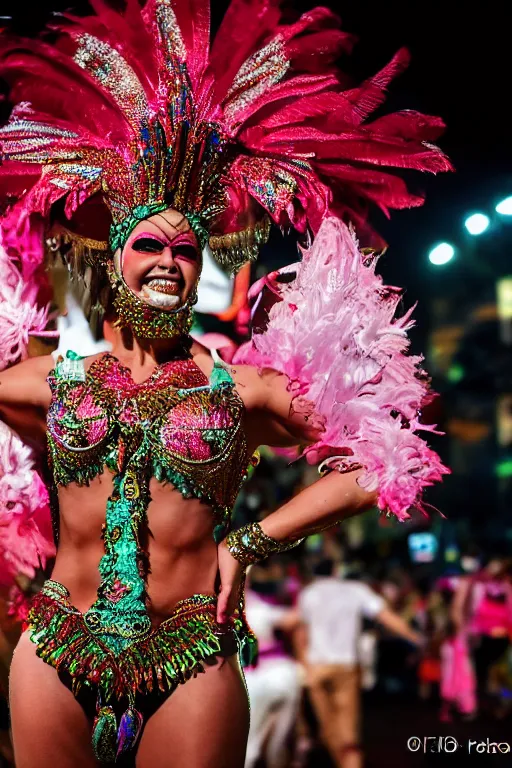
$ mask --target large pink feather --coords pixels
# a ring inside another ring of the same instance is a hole
[[[30,449],[0,421],[0,585],[10,587],[16,602],[11,613],[20,621],[27,611],[27,597],[16,587],[16,578],[21,575],[33,579],[38,568],[44,568],[48,558],[54,555],[51,518],[46,487],[35,469]],[[11,215],[5,218],[0,236],[0,370],[27,358],[29,335],[47,334],[48,307],[40,304],[47,287],[43,267],[43,230],[41,221],[17,218]]]
[[[42,237],[39,243],[38,254],[33,238],[28,229],[16,238],[16,248],[12,243],[14,239],[12,235],[7,240],[11,255],[9,256],[0,236],[0,370],[26,358],[29,335],[45,334],[48,320],[48,306],[38,306],[38,300],[45,278],[36,269],[42,262]],[[23,234],[25,233],[26,251],[23,247]],[[33,264],[38,255],[40,259],[39,264]]]
[[[37,569],[44,567],[48,558],[53,556],[55,552],[51,532],[51,520],[46,489],[41,479],[35,470],[30,450],[0,421],[0,585],[11,586],[20,573],[33,579]]]
[[[253,340],[239,349],[233,362],[272,368],[288,376],[296,407],[312,407],[325,427],[320,440],[303,451],[310,464],[325,461],[327,465],[344,470],[360,465],[366,469],[359,483],[370,492],[378,488],[379,508],[393,513],[401,520],[407,519],[411,507],[422,507],[422,490],[438,481],[448,470],[419,434],[422,430],[433,431],[434,427],[420,424],[418,415],[430,393],[420,357],[408,355],[409,343],[407,332],[412,327],[411,310],[400,318],[395,316],[400,297],[399,290],[384,286],[381,278],[375,274],[375,260],[369,262],[360,252],[355,237],[341,221],[330,216],[324,220],[311,248],[296,267],[296,278],[292,282],[274,286],[281,298],[270,308],[266,331],[253,334]]]

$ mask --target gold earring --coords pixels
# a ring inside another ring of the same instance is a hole
[[[194,286],[188,298],[188,304],[192,306],[196,304],[198,300],[197,286]]]

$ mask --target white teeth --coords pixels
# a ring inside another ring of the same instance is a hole
[[[180,304],[180,295],[164,293],[160,290],[153,290],[150,286],[155,281],[151,281],[151,283],[143,286],[140,292],[143,297],[156,306],[165,309],[174,309]]]

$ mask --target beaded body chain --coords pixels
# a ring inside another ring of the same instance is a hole
[[[150,499],[150,478],[172,483],[184,496],[202,498],[212,506],[216,522],[215,535],[222,538],[229,526],[231,510],[248,466],[246,438],[242,426],[243,404],[226,369],[216,361],[209,381],[189,356],[161,365],[143,384],[134,383],[130,371],[108,352],[94,361],[86,372],[82,358],[69,351],[66,359],[60,359],[49,378],[53,396],[48,415],[49,459],[55,485],[87,484],[107,467],[113,474],[113,489],[107,503],[103,535],[105,551],[99,566],[101,581],[94,604],[83,615],[72,606],[65,586],[49,581],[36,600],[28,621],[40,657],[71,676],[74,693],[83,685],[94,685],[98,695],[97,714],[92,739],[98,759],[112,758],[113,744],[123,751],[133,746],[142,726],[142,715],[135,707],[136,695],[156,689],[167,693],[197,671],[202,660],[219,651],[215,620],[215,598],[197,594],[187,600],[180,610],[154,630],[147,608],[146,581],[149,561],[140,541]],[[111,698],[127,702],[116,739],[112,738],[117,723]],[[235,627],[242,640],[247,630],[240,607]]]

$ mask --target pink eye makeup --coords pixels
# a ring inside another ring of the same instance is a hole
[[[171,240],[164,238],[149,232],[138,233],[128,245],[135,252],[147,254],[161,254],[166,247],[170,247],[175,258],[184,258],[188,260],[196,262],[199,257],[199,253],[194,241],[189,235],[179,235]]]
[[[178,259],[183,258],[194,262],[198,262],[199,255],[196,247],[189,241],[188,242],[184,241],[183,243],[179,244],[172,244],[172,250],[174,257]]]
[[[173,254],[177,258],[185,258],[192,261],[197,261],[199,257],[199,254],[194,236],[188,233],[180,234],[173,238],[170,244]]]

